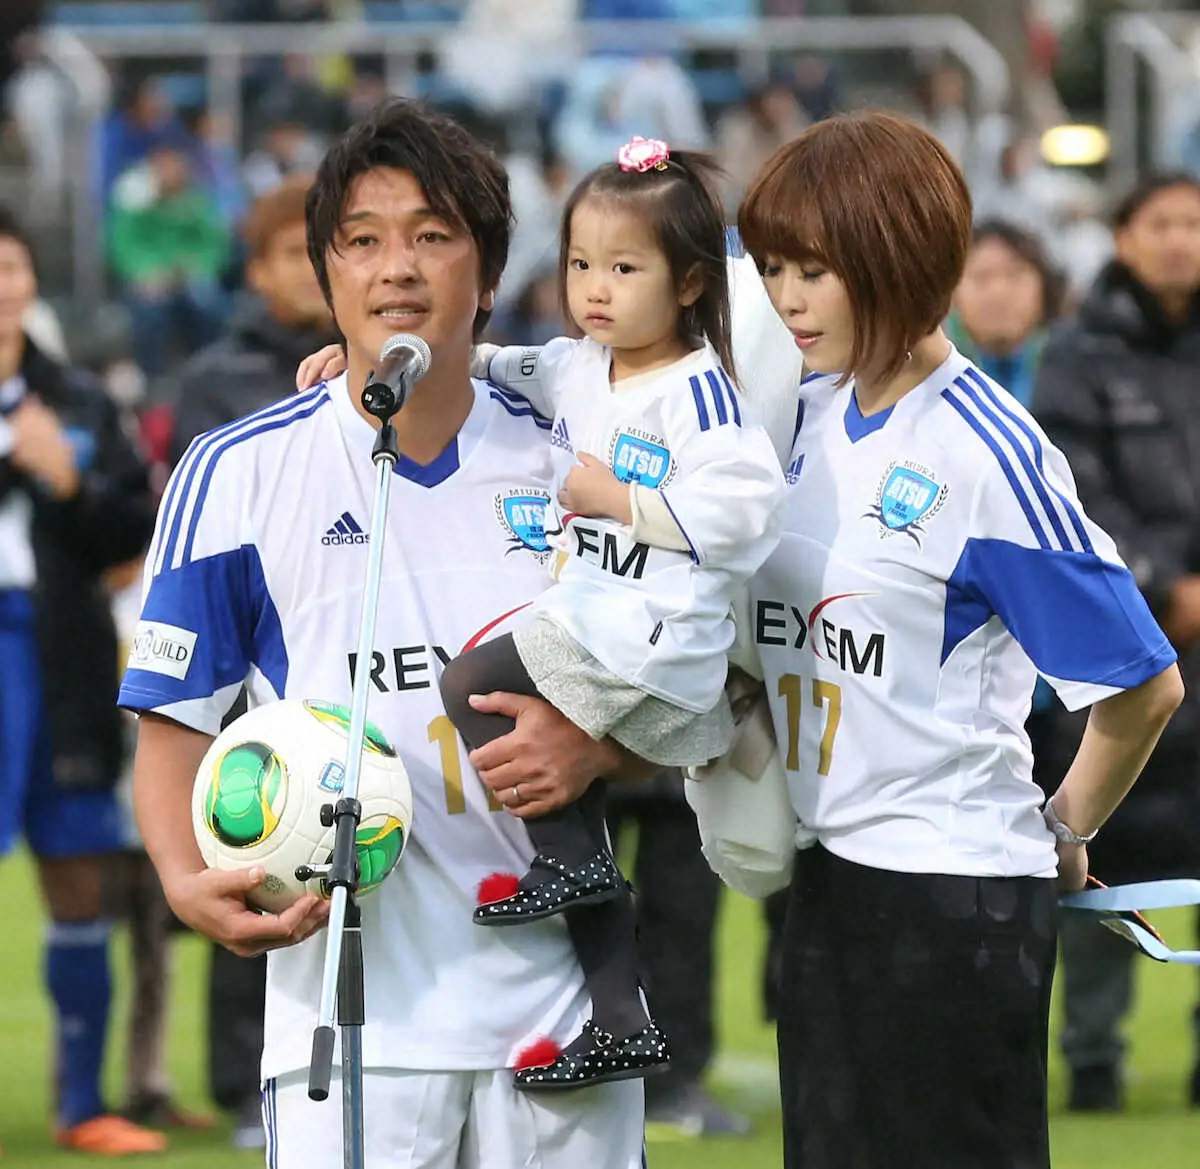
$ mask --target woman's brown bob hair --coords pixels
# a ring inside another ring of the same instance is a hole
[[[944,319],[963,270],[971,236],[972,212],[970,195],[962,173],[942,144],[914,123],[897,115],[868,111],[834,117],[818,123],[778,150],[757,175],[739,209],[739,229],[745,246],[762,271],[767,258],[817,264],[830,270],[845,285],[855,321],[854,343],[844,378],[859,374],[886,381],[901,371],[914,344],[935,330]]]

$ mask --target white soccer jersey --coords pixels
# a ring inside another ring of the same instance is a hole
[[[415,808],[412,837],[400,866],[380,890],[362,900],[367,1024],[362,1035],[365,1066],[465,1070],[510,1067],[515,1053],[540,1034],[565,1041],[580,1028],[586,1004],[580,971],[561,918],[508,930],[482,929],[471,920],[478,882],[492,871],[524,872],[534,855],[523,823],[492,807],[443,708],[436,683],[442,666],[479,633],[531,600],[549,581],[542,521],[551,477],[548,425],[528,403],[475,382],[476,403],[456,440],[428,467],[401,458],[392,486],[375,648],[372,655],[369,716],[395,745],[411,777]],[[158,713],[212,735],[244,681],[253,705],[284,697],[310,697],[350,704],[375,476],[370,455],[376,432],[352,407],[345,376],[200,437],[192,444],[168,485],[149,557],[142,619],[120,695],[122,705]],[[321,936],[270,955],[264,1078],[307,1066],[326,941]]]
[[[803,372],[802,354],[772,305],[753,259],[743,254],[740,238],[731,228],[728,244],[731,250],[727,265],[731,305],[731,342],[738,383],[752,406],[754,414],[768,432],[781,463],[786,463],[793,442],[796,405],[796,389]]]
[[[503,387],[520,391],[544,413],[554,415],[552,442],[557,483],[561,484],[577,461],[576,451],[591,453],[606,463],[621,480],[657,490],[689,543],[688,552],[659,548],[635,541],[627,524],[559,511],[553,542],[561,553],[557,587],[542,595],[536,604],[606,667],[633,686],[695,713],[709,711],[719,699],[725,681],[725,653],[734,638],[730,601],[775,546],[780,530],[784,489],[777,456],[765,431],[746,415],[746,407],[710,348],[705,347],[662,369],[610,385],[611,351],[593,341],[560,339],[538,349],[504,348],[491,357],[490,376]]]
[[[751,585],[751,619],[804,846],[815,840],[849,861],[896,871],[1005,876],[1055,874],[1054,840],[1041,818],[1025,724],[1037,671],[1048,679],[1069,708],[1081,707],[1156,676],[1176,658],[1107,535],[1085,517],[1068,466],[1026,410],[955,351],[931,376],[889,410],[863,418],[851,385],[838,389],[835,377],[809,376],[802,387],[797,436],[788,470],[789,506],[782,543]]]

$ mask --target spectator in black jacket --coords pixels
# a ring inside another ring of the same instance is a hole
[[[1092,872],[1107,884],[1200,874],[1200,551],[1200,182],[1187,174],[1149,177],[1121,202],[1114,218],[1116,259],[1103,270],[1075,318],[1050,337],[1036,380],[1033,408],[1052,442],[1067,454],[1087,513],[1112,536],[1177,651],[1188,693],[1135,788],[1089,849]],[[1061,928],[1066,1019],[1061,1044],[1071,1070],[1070,1108],[1111,1111],[1122,1106],[1122,1043],[1119,1028],[1131,1004],[1133,948],[1083,915],[1065,914]],[[1056,788],[1080,738],[1085,712],[1073,717],[1057,707],[1034,741],[1040,781],[1050,792]],[[1200,1059],[1190,1081],[1191,1103],[1200,1106]],[[1195,1024],[1200,1045],[1200,1008]]]
[[[116,702],[118,674],[117,643],[104,576],[107,571],[141,556],[153,531],[154,511],[143,465],[123,435],[116,408],[99,385],[45,357],[23,331],[22,316],[37,294],[32,254],[21,227],[0,207],[0,855],[23,833],[34,856],[49,917],[44,966],[47,990],[56,1012],[56,1141],[65,1147],[114,1155],[162,1150],[166,1138],[104,1111],[100,1083],[110,1002],[106,907],[102,898],[106,859],[124,844],[115,788],[122,762],[123,734]]]
[[[332,319],[309,260],[305,235],[305,202],[308,180],[292,180],[254,202],[245,227],[248,256],[247,281],[255,295],[230,322],[224,337],[196,355],[184,370],[171,459],[176,463],[191,440],[204,431],[230,422],[295,391],[296,370],[301,360],[333,339]],[[260,1114],[259,1074],[263,1037],[266,957],[243,959],[214,944],[211,954],[209,993],[209,1082],[214,1102],[237,1115],[233,1141],[239,1147],[259,1147],[266,1142]]]
[[[247,252],[246,280],[252,292],[228,325],[223,336],[193,357],[181,373],[172,462],[177,462],[191,440],[204,431],[240,418],[295,391],[295,372],[301,360],[333,339],[332,321],[307,254],[304,212],[308,178],[293,178],[252,204],[244,229]]]

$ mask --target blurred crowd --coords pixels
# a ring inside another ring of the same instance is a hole
[[[723,198],[732,213],[746,178],[777,147],[809,123],[860,99],[862,71],[849,58],[802,53],[771,54],[756,81],[748,83],[734,52],[675,52],[657,44],[655,17],[740,22],[758,15],[837,14],[860,6],[812,0],[462,0],[408,6],[416,16],[450,20],[435,57],[419,62],[414,82],[421,96],[455,114],[499,149],[511,174],[519,224],[496,315],[497,339],[546,337],[562,327],[553,301],[552,242],[562,199],[577,178],[638,132],[679,146],[712,149],[727,175]],[[157,400],[174,397],[169,371],[216,335],[244,287],[245,252],[241,229],[250,202],[291,176],[311,171],[329,140],[387,92],[387,63],[382,56],[292,53],[243,61],[239,126],[211,112],[204,74],[170,63],[111,61],[111,110],[93,135],[91,197],[99,212],[107,289],[122,311],[124,353]],[[980,114],[962,67],[945,58],[896,54],[889,67],[889,100],[922,120],[946,142],[969,176],[980,215],[999,212],[1043,235],[1076,296],[1086,287],[1106,255],[1101,189],[1092,177],[1045,164],[1036,135],[1005,114]],[[9,141],[28,159],[35,208],[52,208],[62,196],[68,163],[68,88],[29,32],[17,40],[5,96]],[[363,6],[352,0],[212,0],[205,9],[214,20],[302,22],[361,15]],[[586,22],[639,18],[647,30],[640,44],[608,47],[580,34]]]
[[[976,115],[961,68],[937,59],[911,63],[905,102],[952,151],[970,180],[979,223],[947,330],[957,346],[1033,411],[1072,460],[1086,508],[1115,538],[1173,639],[1185,652],[1200,635],[1200,420],[1189,399],[1200,374],[1200,189],[1187,171],[1200,169],[1200,152],[1180,154],[1180,171],[1139,188],[1114,209],[1093,177],[1048,165],[1034,136],[1009,117]],[[126,490],[148,507],[190,438],[292,391],[296,363],[335,335],[304,246],[305,183],[329,142],[388,91],[383,59],[291,55],[251,62],[244,78],[241,141],[208,110],[203,89],[166,72],[114,70],[112,105],[94,140],[94,198],[101,213],[108,284],[125,317],[124,341],[95,364],[119,412],[120,431],[146,470]],[[697,61],[657,50],[581,53],[574,34],[578,19],[646,16],[648,5],[611,0],[543,0],[537,3],[462,3],[435,70],[422,76],[427,96],[495,145],[511,174],[518,224],[489,339],[537,344],[567,329],[557,300],[557,225],[565,195],[580,176],[636,133],[714,152],[726,175],[722,196],[732,222],[745,182],[780,145],[848,102],[838,63],[808,53],[777,60],[752,90],[702,85]],[[713,1054],[712,956],[719,887],[702,859],[678,776],[667,776],[614,808],[614,826],[636,820],[648,982],[678,1055],[672,1080],[652,1085],[650,1118],[694,1135],[744,1133],[748,1124],[703,1093],[702,1080]],[[115,912],[131,919],[137,992],[128,1046],[126,1114],[136,1126],[204,1124],[178,1108],[164,1072],[163,1025],[171,921],[152,871],[126,834],[112,904],[82,906],[46,897],[58,925],[105,921]],[[1131,1004],[1130,953],[1084,922],[1064,929],[1067,1017],[1062,1042],[1071,1070],[1071,1107],[1110,1110],[1122,1105],[1125,1065],[1121,1026]],[[1200,811],[1200,733],[1183,713],[1136,792],[1097,846],[1096,865],[1109,880],[1197,874],[1198,849],[1180,829]],[[261,1044],[262,964],[213,951],[209,1077],[215,1103],[237,1115],[236,1142],[261,1144],[255,1050]],[[59,86],[28,27],[6,42],[8,126],[45,191],[58,189],[66,163]],[[37,295],[34,243],[0,223],[0,262],[8,239],[29,259],[0,265],[0,331],[25,338],[54,370],[70,360],[53,312]],[[1042,780],[1053,791],[1082,728],[1039,689],[1029,725]],[[325,20],[353,9],[334,0],[211,0],[211,16],[227,20]],[[94,595],[113,596],[119,625],[136,597],[137,557],[122,550],[85,578]],[[662,14],[690,18],[797,13],[804,4],[661,0]],[[43,388],[19,361],[0,371],[0,420],[20,408],[3,396],[19,375],[36,396]],[[775,974],[773,949],[761,974],[768,1017]],[[773,938],[780,926],[781,903],[769,900],[764,911]],[[1189,1100],[1200,1106],[1200,1064],[1188,1080]],[[0,446],[0,475],[15,456]],[[33,479],[49,473],[28,454]]]

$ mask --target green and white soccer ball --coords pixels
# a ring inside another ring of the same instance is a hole
[[[344,783],[350,712],[343,706],[313,700],[287,699],[254,708],[233,722],[215,738],[199,767],[193,791],[192,812],[194,834],[207,867],[223,870],[263,867],[267,877],[248,899],[255,907],[279,913],[307,891],[326,897],[330,891],[319,877],[303,883],[294,875],[299,866],[329,863],[336,829],[321,824],[321,806],[337,802]],[[413,803],[409,778],[399,756],[378,729],[367,723],[357,797],[363,811],[357,837],[361,895],[376,889],[399,862],[412,825]]]

